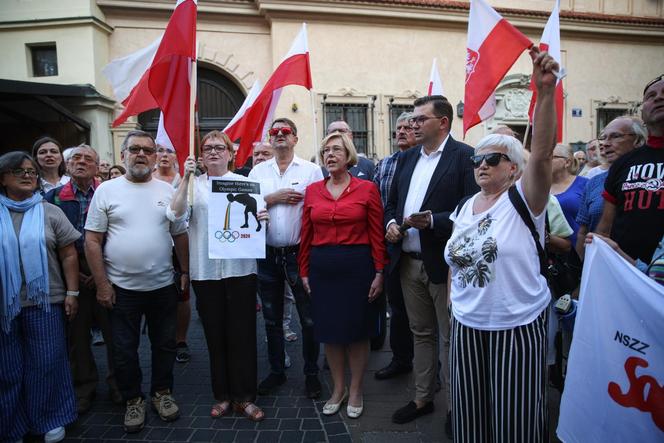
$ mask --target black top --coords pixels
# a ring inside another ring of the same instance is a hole
[[[614,162],[609,171],[605,183],[604,199],[616,205],[616,212],[612,228],[611,236],[628,255],[635,259],[640,259],[646,263],[650,261],[658,243],[664,234],[664,148],[654,148],[646,145],[620,157]]]

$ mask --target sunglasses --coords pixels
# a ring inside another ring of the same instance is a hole
[[[291,134],[293,134],[293,130],[291,128],[287,127],[282,127],[280,128],[273,128],[269,129],[268,134],[273,137],[277,136],[280,134],[287,136]]]
[[[488,166],[493,167],[497,166],[503,158],[510,162],[511,160],[506,154],[500,153],[487,153],[489,154],[474,155],[470,157],[472,163],[474,168],[479,168],[484,160]]]
[[[142,150],[145,155],[151,155],[155,154],[156,150],[155,148],[139,146],[133,145],[134,146],[129,146],[127,149],[131,154],[136,155],[140,153]]]

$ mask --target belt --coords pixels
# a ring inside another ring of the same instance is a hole
[[[402,251],[412,259],[417,260],[422,260],[422,254],[418,252],[408,252]]]
[[[279,256],[287,255],[293,253],[297,253],[299,250],[299,244],[295,244],[297,245],[293,245],[281,247],[274,247],[267,245],[266,246],[268,254]]]

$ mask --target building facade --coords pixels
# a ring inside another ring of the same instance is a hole
[[[359,150],[377,159],[391,152],[394,119],[418,97],[425,94],[433,58],[437,58],[445,94],[456,109],[452,135],[462,140],[461,119],[464,92],[466,35],[469,7],[468,1],[424,0],[198,0],[199,115],[201,131],[223,128],[239,107],[256,78],[264,82],[284,56],[303,22],[307,23],[314,91],[288,86],[282,95],[275,115],[293,119],[300,129],[299,155],[311,157],[328,121],[344,118],[351,124]],[[0,67],[0,125],[11,134],[0,146],[3,151],[29,147],[31,140],[46,132],[62,138],[66,146],[87,141],[105,158],[119,162],[119,144],[128,130],[139,127],[156,132],[157,112],[145,113],[114,129],[110,125],[120,109],[101,70],[109,62],[150,44],[162,33],[174,6],[175,0],[4,0],[0,16],[0,48],[5,62]],[[664,0],[561,0],[561,41],[563,63],[569,73],[565,79],[564,139],[568,144],[591,140],[613,116],[638,111],[644,84],[664,71]],[[531,68],[528,55],[524,53],[496,90],[497,112],[494,118],[470,130],[465,139],[470,145],[496,126],[504,123],[521,132],[525,131],[530,94],[528,87]],[[488,0],[506,18],[537,44],[553,4],[553,0]]]

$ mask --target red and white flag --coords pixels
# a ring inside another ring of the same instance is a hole
[[[544,29],[539,46],[542,51],[546,51],[559,63],[561,73],[563,71],[562,65],[560,35],[559,8],[559,0],[557,0]],[[564,98],[562,79],[559,78],[556,85],[555,96],[555,100],[557,120],[557,140],[560,144],[563,139],[563,115],[564,109],[563,96]],[[530,121],[533,122],[533,114],[537,96],[534,84],[531,82],[530,88],[532,91],[532,96],[528,113]]]
[[[431,96],[432,95],[444,95],[442,83],[439,73],[437,65],[437,60],[435,57],[433,60],[427,92],[427,95]]]
[[[304,22],[288,53],[274,71],[262,89],[258,92],[253,100],[248,96],[240,109],[229,124],[223,131],[233,140],[240,139],[240,145],[235,158],[235,164],[239,167],[243,166],[249,156],[251,156],[253,143],[262,140],[267,128],[271,121],[283,87],[290,85],[297,85],[312,89],[312,81],[306,29]],[[254,89],[253,87],[250,96]]]
[[[472,127],[491,117],[495,112],[495,101],[493,95],[496,87],[523,51],[533,45],[531,41],[501,16],[484,0],[471,0],[467,47],[463,126],[464,134]]]
[[[163,112],[163,127],[171,144],[175,148],[181,167],[189,152],[190,113],[191,75],[192,65],[196,58],[196,24],[197,0],[178,0],[173,13],[162,36],[150,45],[127,56],[113,61],[102,70],[111,83],[117,99],[126,107],[121,114],[113,123],[114,127],[120,125],[129,117],[158,107]]]

